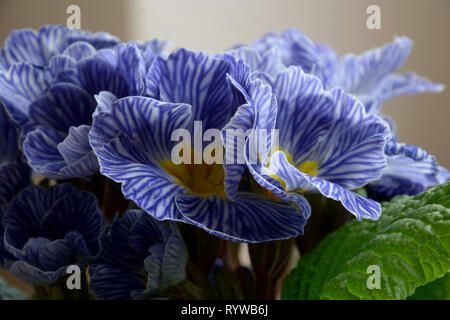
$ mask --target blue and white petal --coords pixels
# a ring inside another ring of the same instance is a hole
[[[37,31],[30,29],[25,29],[12,31],[5,43],[5,50],[8,58],[9,66],[17,63],[26,62],[39,66],[46,66],[51,56],[59,52],[60,52],[60,44],[67,30],[61,26],[45,25]]]
[[[348,54],[341,58],[337,66],[333,77],[328,84],[328,88],[337,87],[341,87],[347,92],[357,96],[366,94],[375,89],[386,76],[395,71],[404,64],[409,55],[413,45],[412,40],[406,37],[398,37],[392,42],[380,48],[376,48],[366,52],[361,55],[357,56],[353,54]]]
[[[221,130],[231,116],[232,108],[227,107],[232,105],[233,96],[229,82],[227,80],[226,75],[230,70],[230,66],[228,62],[221,58],[207,55],[201,52],[197,53],[191,52],[184,49],[181,49],[171,54],[167,59],[158,58],[149,70],[147,76],[147,93],[159,100],[174,103],[184,103],[192,106],[193,117],[193,121],[200,120],[203,122],[203,129],[216,128]]]
[[[11,115],[16,122],[21,125],[27,121],[30,103],[43,96],[49,87],[52,77],[50,72],[46,69],[39,68],[30,64],[23,63],[13,65],[6,73],[0,73],[0,99],[2,99]]]
[[[65,49],[62,54],[64,56],[68,56],[76,61],[78,61],[84,58],[88,58],[96,53],[96,49],[90,44],[86,42],[80,41],[72,44],[66,48]]]
[[[434,92],[438,93],[444,90],[444,84],[435,83],[431,81],[426,78],[419,76],[412,72],[408,72],[408,73],[400,75],[401,74],[392,74],[387,77],[373,94],[372,100],[378,99],[380,102],[384,102],[399,96],[410,95],[427,92]]]
[[[389,142],[386,146],[385,151],[387,158],[387,166],[383,171],[382,177],[377,181],[368,186],[370,196],[376,199],[386,200],[396,195],[401,194],[415,195],[423,191],[428,187],[437,185],[440,183],[439,179],[440,167],[435,157],[429,154],[424,150],[415,146],[403,143]]]
[[[386,165],[386,158],[384,154],[384,150],[389,134],[389,129],[385,121],[375,115],[366,114],[360,102],[351,96],[346,94],[340,89],[333,89],[330,93],[335,104],[335,113],[336,121],[325,137],[315,146],[305,160],[318,162],[318,177],[340,185],[347,189],[354,189],[359,188],[371,181],[378,179]]]
[[[304,73],[300,67],[289,67],[287,70],[279,74],[271,84],[278,103],[277,128],[279,128],[279,146],[290,153],[296,162],[295,165],[299,165],[307,157],[310,152],[329,131],[333,125],[335,118],[335,110],[339,107],[331,95],[324,91],[321,81],[315,76]]]
[[[271,157],[270,167],[270,171],[287,183],[290,181],[292,182],[289,188],[307,188],[310,190],[314,188],[326,197],[330,198],[337,201],[340,201],[347,210],[355,215],[359,221],[363,218],[377,220],[381,213],[381,208],[380,204],[370,199],[365,198],[339,185],[321,178],[312,176],[305,173],[292,166],[283,152],[277,152]]]
[[[201,198],[194,195],[179,195],[176,199],[177,206],[184,218],[191,223],[199,227],[204,229],[213,235],[229,240],[243,242],[260,242],[278,240],[294,237],[303,233],[304,227],[306,220],[304,216],[298,212],[295,207],[286,202],[271,199],[248,193],[239,193],[234,201],[228,201],[216,196],[205,198]]]
[[[51,87],[47,92],[45,96],[39,99],[30,105],[29,116],[31,125],[27,123],[27,128],[31,129],[33,124],[36,126],[41,125],[63,132],[68,132],[71,126],[78,126],[92,123],[92,114],[96,106],[96,101],[87,91],[80,87],[69,83],[60,83]]]
[[[278,73],[283,71],[286,67],[282,61],[281,53],[278,48],[273,48],[265,52],[261,52],[251,47],[240,47],[235,49],[227,51],[227,53],[233,56],[237,59],[242,60],[249,65],[252,71],[254,76],[258,77],[260,73],[273,77],[277,75]]]
[[[123,184],[122,189],[126,197],[133,200],[141,207],[159,219],[180,219],[172,199],[176,194],[186,192],[185,188],[175,183],[175,179],[165,172],[159,165],[159,161],[171,159],[171,152],[173,144],[171,137],[174,130],[185,128],[190,124],[190,106],[180,104],[162,103],[150,98],[138,97],[132,97],[119,100],[112,105],[110,112],[100,113],[95,117],[91,131],[89,135],[91,145],[99,160],[102,173],[115,181]]]

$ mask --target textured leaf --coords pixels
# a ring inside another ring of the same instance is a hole
[[[324,239],[315,250],[301,259],[298,265],[286,279],[282,295],[283,299],[404,299],[414,293],[417,288],[441,277],[450,270],[450,182],[411,198],[406,196],[395,197],[391,202],[382,204],[382,215],[378,221],[350,222]],[[367,280],[374,273],[368,273],[367,268],[372,265],[378,265],[380,269],[380,289],[368,289]]]
[[[445,276],[426,285],[418,288],[412,296],[408,297],[408,300],[450,300],[450,273],[447,273]]]

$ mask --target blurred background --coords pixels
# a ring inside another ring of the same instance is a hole
[[[400,140],[423,147],[437,158],[442,165],[450,167],[450,43],[449,39],[450,23],[450,0],[338,0],[109,0],[0,0],[0,42],[3,43],[11,30],[28,27],[37,28],[44,24],[65,24],[69,15],[65,12],[69,5],[77,4],[81,10],[81,28],[93,31],[107,31],[125,40],[146,40],[151,38],[170,39],[174,48],[183,46],[190,49],[218,52],[240,43],[252,42],[269,31],[281,31],[288,28],[298,28],[315,41],[326,43],[342,54],[349,52],[359,53],[392,40],[394,35],[406,35],[414,40],[415,46],[409,59],[401,71],[411,70],[434,81],[444,83],[447,88],[442,94],[428,94],[398,98],[384,105],[384,113],[394,118],[398,126]],[[377,4],[381,10],[381,30],[369,30],[366,25],[367,6]]]

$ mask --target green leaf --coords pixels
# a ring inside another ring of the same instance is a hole
[[[415,292],[412,296],[408,297],[408,300],[450,300],[450,273],[447,273],[445,276],[421,287],[417,288]]]
[[[352,221],[330,234],[310,253],[301,258],[297,266],[286,279],[282,293],[282,299],[404,299],[413,294],[417,288],[440,278],[450,270],[450,182],[414,197],[400,196],[387,203],[383,203],[383,213],[378,221]],[[367,270],[370,265],[380,266],[380,289],[369,289],[367,283],[372,274]]]

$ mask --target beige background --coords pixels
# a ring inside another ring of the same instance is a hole
[[[218,52],[235,44],[253,41],[268,31],[279,31],[292,27],[299,28],[314,40],[327,43],[340,53],[353,52],[358,53],[391,40],[395,34],[409,36],[416,42],[411,57],[402,70],[412,70],[435,81],[444,83],[448,89],[441,94],[424,94],[416,96],[399,98],[386,104],[383,111],[394,118],[398,124],[400,140],[421,146],[437,157],[441,164],[450,167],[450,43],[449,39],[450,23],[450,0],[317,0],[86,0],[82,1],[52,0],[0,0],[0,43],[4,40],[12,29],[31,27],[36,28],[43,24],[54,23],[65,23],[67,18],[66,9],[69,4],[80,4],[82,28],[97,31],[103,30],[115,34],[124,40],[159,38],[172,40],[175,47],[184,46],[191,49]],[[366,26],[366,8],[371,4],[378,4],[381,8],[382,30],[368,30]]]

